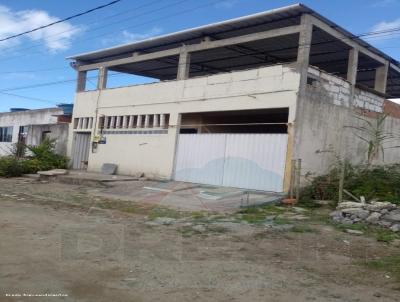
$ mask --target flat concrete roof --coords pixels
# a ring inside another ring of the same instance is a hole
[[[383,57],[392,63],[400,67],[400,63],[396,60],[358,37],[349,32],[342,27],[324,17],[304,4],[298,3],[296,4],[287,6],[258,13],[241,17],[184,30],[143,40],[135,42],[120,45],[95,51],[83,53],[67,57],[67,59],[86,61],[94,61],[136,51],[157,48],[157,50],[167,49],[169,45],[179,44],[201,37],[208,36],[219,35],[225,32],[242,31],[247,28],[254,28],[255,26],[276,21],[292,19],[296,17],[300,17],[302,14],[307,13],[312,15],[348,37],[352,40],[367,48],[376,54]]]
[[[30,113],[36,113],[46,111],[62,111],[62,109],[57,107],[52,107],[50,108],[31,109],[27,109],[27,110],[11,112],[11,111],[4,112],[0,112],[0,116],[3,115],[14,115]]]

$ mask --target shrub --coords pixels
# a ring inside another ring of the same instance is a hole
[[[55,153],[55,140],[45,139],[40,145],[36,146],[25,146],[31,153],[30,157],[20,159],[16,152],[12,155],[0,158],[0,176],[7,177],[13,177],[20,176],[23,174],[38,173],[36,172],[41,171],[48,170],[58,168],[66,168],[68,163],[68,157]]]
[[[38,172],[38,171],[45,170],[44,168],[43,170],[43,165],[40,160],[39,160],[35,158],[30,158],[32,159],[21,160],[21,164],[23,169],[23,173],[26,174],[34,174]]]
[[[56,168],[66,168],[68,163],[68,157],[55,153],[55,140],[53,140],[46,138],[42,143],[37,146],[27,146],[28,149],[32,154],[31,158],[36,159],[40,162],[40,170],[48,170]]]
[[[344,188],[356,196],[364,196],[368,200],[376,199],[374,200],[389,201],[395,203],[400,203],[400,164],[381,166],[374,166],[370,167],[360,166],[356,167],[346,163],[346,171],[344,181]],[[328,174],[316,177],[312,180],[310,185],[303,188],[301,194],[301,201],[307,203],[313,200],[338,200],[339,176],[340,172],[338,168],[333,168]]]
[[[21,163],[16,157],[12,156],[5,156],[0,158],[0,176],[5,177],[16,177],[20,176],[24,173],[22,164]]]

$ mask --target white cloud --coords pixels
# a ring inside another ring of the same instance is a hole
[[[395,5],[400,3],[399,2],[398,0],[379,0],[381,1],[377,1],[370,6],[375,7],[387,7]]]
[[[41,10],[31,10],[13,11],[6,6],[0,5],[0,39],[39,27],[59,20],[59,18],[51,16],[45,11]],[[25,38],[34,41],[39,41],[44,42],[45,46],[52,52],[55,52],[69,48],[71,43],[71,39],[83,29],[68,22],[63,22],[34,32],[23,36],[0,42],[0,48],[21,44]]]
[[[129,43],[143,40],[159,35],[163,32],[163,29],[159,27],[154,27],[149,30],[141,33],[133,33],[126,30],[122,31],[120,34],[115,36],[111,38],[105,38],[101,41],[103,45],[111,45]]]
[[[159,27],[153,27],[153,28],[146,32],[142,33],[132,33],[128,31],[124,30],[122,33],[123,39],[124,37],[123,43],[127,43],[132,42],[143,40],[156,36],[162,33],[164,31]]]
[[[217,8],[220,8],[229,9],[235,6],[238,2],[238,0],[224,0],[226,1],[219,2],[215,4],[216,9]]]
[[[400,18],[397,19],[393,21],[383,21],[378,23],[372,27],[371,31],[376,32],[391,30],[396,28],[400,28]],[[374,40],[387,40],[395,38],[398,38],[399,32],[400,31],[397,31],[393,32],[389,32],[370,36],[369,39]]]
[[[13,72],[5,74],[0,74],[0,78],[4,79],[5,80],[15,80],[28,79],[30,80],[38,78],[36,77],[38,76],[34,73],[26,72]]]

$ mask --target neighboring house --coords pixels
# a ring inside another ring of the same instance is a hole
[[[4,112],[0,113],[0,156],[11,154],[14,147],[17,142],[22,142],[29,145],[37,145],[41,143],[43,139],[47,137],[52,139],[56,139],[56,153],[66,155],[69,126],[71,121],[72,105],[62,105],[58,108],[48,108],[31,110],[22,108],[12,108],[10,112]]]
[[[104,163],[116,163],[120,174],[143,172],[150,175],[183,181],[281,192],[289,189],[293,159],[302,159],[302,175],[325,173],[339,157],[346,157],[355,163],[365,160],[366,144],[355,136],[354,127],[360,123],[357,115],[373,119],[375,115],[383,112],[385,98],[400,97],[400,63],[304,5],[294,5],[132,43],[70,57],[78,74],[77,87],[69,149],[73,162],[73,167],[78,169],[88,167],[88,171],[99,171]],[[112,88],[112,73],[136,75],[154,79],[154,83]],[[400,120],[394,115],[387,118],[385,126],[388,131],[400,132]],[[97,90],[87,92],[86,85],[89,72],[98,72]],[[389,163],[400,161],[400,151],[388,148],[384,160]]]

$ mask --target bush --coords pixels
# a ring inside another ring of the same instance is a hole
[[[13,156],[6,156],[0,158],[0,176],[3,177],[16,177],[20,176],[24,173],[23,168],[23,167],[20,160]]]
[[[374,166],[370,167],[360,166],[356,167],[346,163],[346,171],[344,181],[344,188],[357,197],[364,196],[368,201],[372,199],[391,202],[400,204],[400,164],[381,166]],[[302,202],[309,202],[312,200],[338,200],[339,177],[340,173],[339,168],[333,168],[328,174],[316,177],[312,180],[310,185],[302,189],[301,196]]]
[[[31,152],[31,156],[24,158],[20,158],[15,154],[11,156],[1,157],[0,160],[0,176],[7,177],[12,177],[21,176],[22,174],[26,174],[37,173],[38,171],[42,171],[60,168],[60,169],[67,168],[68,160],[67,156],[60,155],[55,153],[55,140],[45,139],[40,145],[36,146],[25,146]]]
[[[42,169],[43,167],[41,161],[35,158],[33,158],[31,159],[21,160],[21,164],[23,169],[23,173],[26,174],[34,174],[38,172],[39,171],[44,170],[46,169]]]
[[[55,140],[53,140],[46,138],[40,145],[36,146],[27,146],[28,149],[32,154],[31,158],[39,161],[39,166],[40,170],[48,170],[58,168],[66,168],[68,163],[68,157],[55,153]]]

